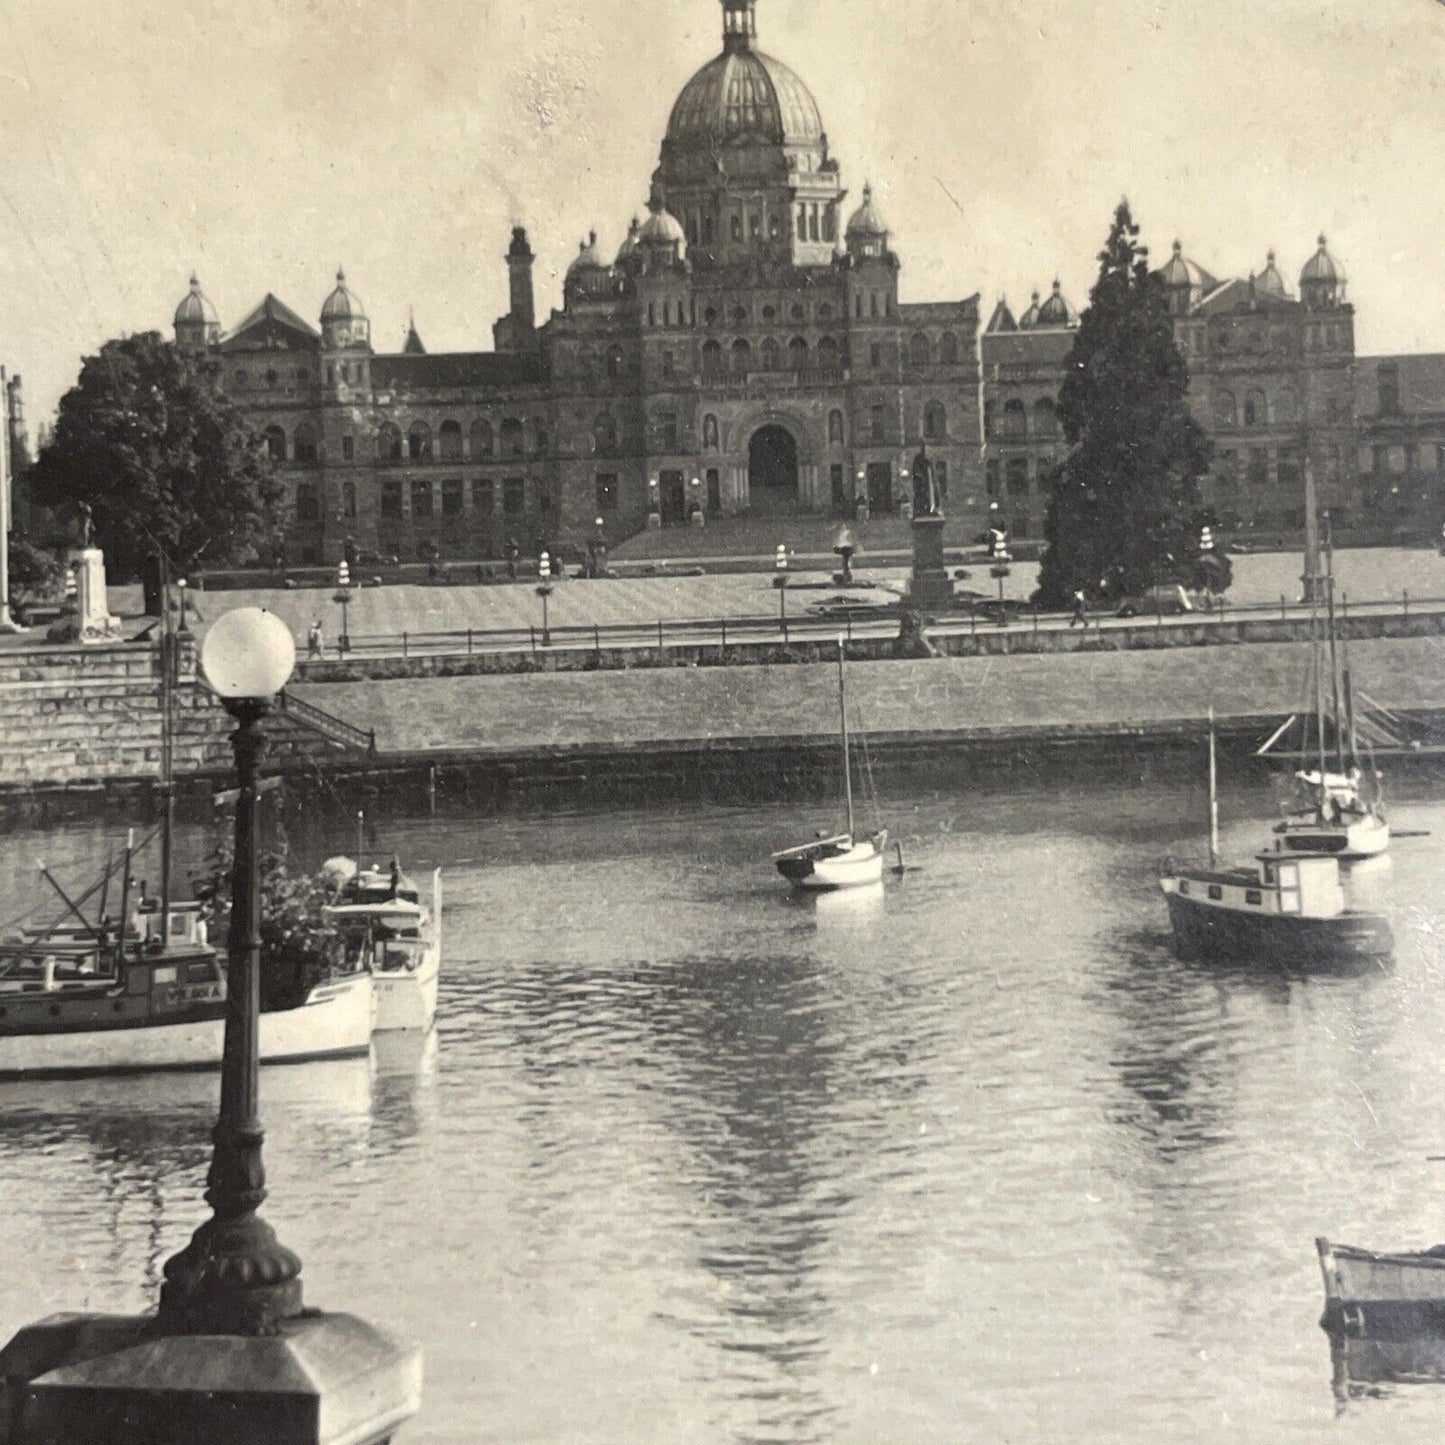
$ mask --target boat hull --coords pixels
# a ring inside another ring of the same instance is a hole
[[[1326,1308],[1321,1323],[1328,1330],[1387,1339],[1407,1338],[1415,1333],[1445,1330],[1445,1253],[1377,1252],[1332,1243],[1322,1238],[1316,1241],[1326,1294]]]
[[[836,850],[823,843],[816,848],[796,849],[775,857],[774,861],[780,873],[796,888],[806,891],[831,891],[880,883],[883,875],[883,851],[886,845],[886,831],[850,846]]]
[[[1185,958],[1262,965],[1288,972],[1338,972],[1365,971],[1383,966],[1393,952],[1393,937],[1387,920],[1378,914],[1349,911],[1327,918],[1243,912],[1214,906],[1166,889],[1166,898],[1178,953]]]
[[[71,1077],[104,1073],[219,1069],[221,1062],[225,1022],[223,1010],[213,1017],[170,1023],[41,1034],[0,1034],[0,1078]],[[259,1051],[262,1064],[292,1063],[366,1053],[369,1049],[375,1004],[373,981],[368,973],[320,983],[297,1008],[262,1013],[259,1022]]]
[[[418,967],[413,970],[378,970],[372,975],[375,994],[375,1029],[379,1032],[402,1030],[430,1030],[434,1021],[438,997],[440,962],[440,947],[434,941],[423,953]]]

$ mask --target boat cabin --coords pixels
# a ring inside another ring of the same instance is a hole
[[[389,869],[377,864],[368,869],[359,869],[343,886],[340,893],[340,902],[344,904],[374,904],[397,900],[417,904],[420,897],[417,885],[394,864]]]
[[[147,950],[174,948],[190,949],[208,947],[208,928],[199,902],[194,900],[178,901],[170,903],[168,922],[158,900],[142,899],[134,918],[136,933]]]
[[[1346,896],[1341,880],[1339,860],[1332,856],[1283,857],[1272,853],[1261,853],[1257,859],[1256,872],[1245,869],[1220,870],[1180,869],[1172,890],[1196,902],[1238,912],[1333,919],[1346,911]]]

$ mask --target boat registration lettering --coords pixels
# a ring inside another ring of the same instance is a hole
[[[177,1001],[192,1002],[207,1002],[217,1000],[223,997],[220,987],[215,984],[207,984],[182,987],[175,990],[173,996]]]

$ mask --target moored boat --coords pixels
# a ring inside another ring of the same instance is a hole
[[[225,1028],[226,978],[224,965],[208,939],[198,903],[144,906],[121,937],[110,939],[104,929],[32,931],[0,944],[0,1078],[32,1078],[173,1069],[219,1069]],[[364,973],[323,980],[290,1005],[262,1012],[259,1023],[259,1050],[262,1063],[294,1062],[366,1053],[370,1047],[373,1007],[372,978]]]
[[[1327,1298],[1322,1324],[1326,1329],[1397,1337],[1420,1331],[1445,1329],[1445,1245],[1420,1252],[1402,1251],[1379,1252],[1331,1242],[1323,1237],[1315,1240]]]
[[[330,860],[325,868],[344,877],[336,902],[323,910],[342,937],[348,966],[371,974],[375,993],[375,1030],[429,1030],[434,1020],[438,995],[441,952],[441,869],[433,869],[430,907],[422,901],[418,887],[393,863],[390,870],[360,868],[349,859]]]
[[[828,891],[879,883],[883,875],[883,855],[889,835],[884,827],[862,837],[856,834],[852,783],[843,642],[840,638],[838,645],[838,683],[842,768],[846,813],[846,831],[772,853],[772,860],[781,875],[795,887],[803,890]]]

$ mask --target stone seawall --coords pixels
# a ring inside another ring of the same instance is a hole
[[[32,647],[0,654],[0,790],[78,785],[160,778],[162,749],[161,674],[159,648],[148,642],[93,646]],[[181,651],[172,711],[174,768],[177,774],[214,772],[226,765],[229,719],[206,690],[196,686],[194,650]]]

